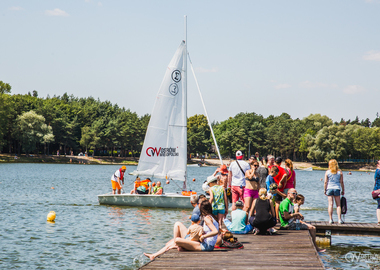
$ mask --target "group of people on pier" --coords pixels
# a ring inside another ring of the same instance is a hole
[[[228,170],[227,165],[221,165],[212,175],[208,177],[203,186],[204,191],[209,195],[209,199],[204,195],[192,195],[190,201],[194,208],[191,218],[192,224],[188,229],[180,222],[175,222],[173,237],[162,249],[153,254],[143,253],[152,260],[169,249],[196,251],[210,251],[223,245],[222,236],[226,231],[236,234],[252,233],[257,234],[272,234],[277,232],[274,228],[279,221],[282,229],[297,230],[309,230],[316,248],[320,252],[326,251],[317,247],[315,240],[316,234],[315,227],[303,221],[304,217],[300,212],[300,207],[305,201],[305,197],[296,192],[296,175],[294,171],[292,161],[288,159],[285,162],[285,170],[281,165],[283,160],[279,157],[269,156],[260,160],[258,153],[250,157],[248,162],[244,161],[242,151],[236,151],[236,160],[231,163]],[[231,220],[227,219],[229,200],[232,204],[231,211]],[[224,224],[227,230],[221,228]]]

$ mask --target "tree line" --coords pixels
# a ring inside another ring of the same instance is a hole
[[[136,157],[140,154],[150,115],[138,116],[135,112],[92,97],[84,98],[78,98],[66,93],[60,96],[40,98],[37,91],[23,95],[11,95],[11,86],[0,80],[0,151],[4,153],[27,154],[53,154],[59,150],[61,154],[87,152],[91,155],[115,155]],[[378,114],[372,122],[368,118],[360,121],[358,117],[352,121],[342,119],[338,122],[333,122],[328,116],[317,114],[312,114],[302,119],[292,119],[290,115],[285,112],[278,116],[271,115],[266,118],[253,112],[238,114],[224,121],[211,123],[222,155],[226,157],[233,157],[236,150],[242,150],[246,156],[258,152],[262,155],[272,154],[297,161],[305,160],[318,161],[327,161],[332,158],[340,160],[349,159],[374,159],[380,157],[380,119]],[[210,129],[205,115],[195,115],[188,118],[188,153],[203,155],[207,153],[212,154],[216,152]]]

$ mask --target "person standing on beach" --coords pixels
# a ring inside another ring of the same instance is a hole
[[[243,154],[240,150],[236,152],[236,161],[232,162],[229,168],[228,181],[228,186],[231,187],[232,195],[232,211],[236,209],[235,203],[240,199],[240,200],[244,202],[244,189],[246,184],[245,181],[245,175],[246,171],[250,169],[250,165],[246,162],[242,160],[243,158]]]
[[[123,166],[115,172],[112,176],[111,178],[112,188],[112,194],[116,194],[116,190],[118,190],[117,193],[120,194],[121,194],[122,184],[124,185],[124,174],[126,170],[126,166]]]
[[[338,223],[341,224],[344,222],[341,219],[341,214],[340,195],[344,195],[344,191],[343,174],[339,169],[337,161],[334,159],[329,160],[329,170],[327,170],[325,174],[324,189],[324,193],[328,198],[328,203],[329,223],[332,224],[333,222],[333,212],[334,200],[335,200],[338,218]]]
[[[374,177],[375,179],[375,183],[374,190],[376,190],[380,189],[380,160],[377,161],[377,166]],[[377,214],[377,221],[378,221],[377,225],[380,226],[380,197],[379,197],[376,199],[378,204],[376,212]]]

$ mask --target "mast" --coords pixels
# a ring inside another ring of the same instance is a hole
[[[183,102],[185,118],[186,129],[185,127],[186,133],[186,139],[187,137],[187,15],[184,15],[184,31],[185,36],[184,38],[185,46],[183,59],[184,63],[183,62],[184,70],[184,74],[183,78],[184,82],[183,81],[184,87],[183,91],[184,99],[184,104]],[[185,180],[183,184],[183,190],[186,190],[187,176],[187,169],[186,169],[185,176]],[[185,150],[186,157],[185,162],[186,162],[185,166],[186,166],[185,168],[187,168],[187,146],[186,145]]]

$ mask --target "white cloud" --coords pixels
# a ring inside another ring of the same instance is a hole
[[[218,69],[216,68],[207,69],[200,67],[199,68],[195,68],[195,71],[199,73],[214,73],[218,72]]]
[[[276,89],[284,89],[289,88],[292,86],[286,83],[283,84],[279,84],[273,87]]]
[[[380,51],[370,50],[372,51],[368,51],[363,57],[364,60],[375,61],[380,61]]]
[[[101,7],[102,6],[103,6],[101,2],[97,2],[99,3],[97,5]]]
[[[343,92],[347,94],[355,94],[363,92],[367,91],[366,90],[364,87],[357,85],[351,85],[347,86],[347,87],[343,89]]]
[[[299,83],[299,87],[304,88],[336,88],[339,86],[336,84],[327,84],[319,82],[315,82],[306,81]]]
[[[57,8],[53,10],[47,10],[45,11],[45,15],[50,16],[57,16],[66,17],[70,15],[64,11],[60,9]]]
[[[18,11],[23,10],[23,8],[18,6],[14,6],[12,7],[11,7],[7,10]]]

